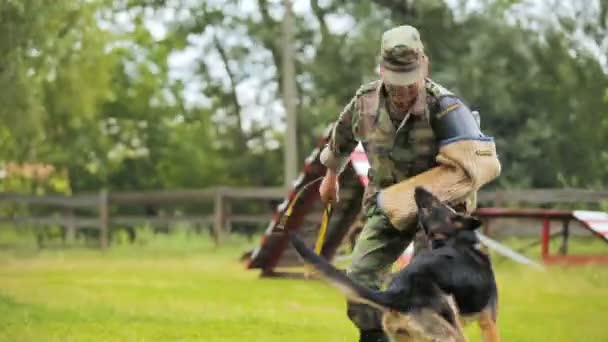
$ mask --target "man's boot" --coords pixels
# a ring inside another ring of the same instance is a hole
[[[383,330],[360,330],[360,335],[359,342],[389,342],[388,338],[386,335]]]

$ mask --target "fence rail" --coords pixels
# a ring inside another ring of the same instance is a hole
[[[70,196],[58,195],[45,195],[41,196],[13,193],[0,193],[0,202],[30,205],[43,205],[66,208],[87,208],[94,207],[99,203],[98,194],[88,195],[74,195]]]
[[[109,199],[111,204],[134,205],[159,204],[166,204],[196,202],[211,200],[218,196],[225,198],[242,199],[261,199],[261,200],[282,198],[284,194],[284,190],[278,187],[242,188],[220,187],[206,189],[186,190],[141,191],[135,192],[125,192],[111,193]]]
[[[129,226],[145,223],[155,226],[164,226],[175,223],[184,222],[201,225],[212,225],[215,239],[218,244],[222,235],[233,223],[250,224],[263,224],[270,220],[272,213],[264,214],[240,214],[231,212],[231,202],[237,200],[283,200],[285,193],[284,189],[279,187],[251,188],[225,187],[217,187],[206,189],[123,192],[110,192],[103,190],[95,194],[78,194],[70,196],[52,195],[41,196],[10,193],[0,193],[0,203],[30,206],[44,206],[62,210],[60,215],[42,216],[28,216],[0,217],[0,222],[43,226],[50,225],[60,225],[71,229],[86,228],[100,229],[100,246],[104,249],[108,244],[109,225],[124,225]],[[546,204],[597,203],[608,200],[608,190],[566,189],[530,189],[528,190],[515,190],[483,191],[479,193],[479,201],[483,203],[491,203],[496,206],[511,205],[515,203]],[[214,210],[212,214],[204,215],[164,216],[140,216],[110,215],[110,208],[117,206],[168,206],[180,204],[201,202],[213,203]],[[92,209],[96,216],[75,216],[74,209]]]

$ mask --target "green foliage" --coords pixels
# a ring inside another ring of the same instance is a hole
[[[60,0],[8,0],[0,4],[0,161],[47,162],[68,178],[69,191],[93,190],[103,186],[115,189],[139,189],[209,186],[219,184],[248,185],[282,185],[281,44],[281,3],[261,0],[246,3],[234,0],[192,3],[150,0],[109,1]],[[383,0],[368,2],[310,1],[310,9],[296,9],[295,38],[298,98],[298,135],[300,160],[306,156],[361,83],[377,78],[375,71],[381,33],[394,25],[411,24],[420,28],[431,61],[432,77],[481,110],[483,130],[496,137],[504,171],[496,187],[606,187],[608,180],[608,81],[606,60],[606,4],[599,1],[587,6],[574,1],[554,7],[551,20],[526,14],[526,1],[485,0],[470,8],[463,1],[452,7],[441,1],[410,2]],[[177,78],[168,62],[179,53],[194,57],[194,66]],[[23,184],[22,190],[54,191],[54,186]],[[549,9],[548,0],[537,3]]]
[[[104,49],[109,40],[107,34],[97,26],[95,14],[99,5],[99,1],[58,1],[27,0],[23,1],[4,1],[0,7],[0,87],[0,115],[3,119],[3,129],[9,132],[10,138],[5,140],[2,149],[6,156],[16,160],[49,159],[43,144],[56,142],[58,136],[64,143],[72,133],[94,123],[97,104],[110,95],[108,71],[113,62]],[[57,153],[56,148],[50,153]]]

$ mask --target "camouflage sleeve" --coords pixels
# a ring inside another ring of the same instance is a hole
[[[328,168],[338,172],[342,172],[348,162],[350,154],[357,145],[357,141],[354,136],[352,128],[353,115],[357,115],[357,96],[355,96],[346,106],[340,115],[338,119],[333,125],[328,143],[323,150],[320,157],[322,163]]]

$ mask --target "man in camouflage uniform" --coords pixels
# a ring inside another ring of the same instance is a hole
[[[338,175],[348,162],[350,154],[359,141],[363,144],[370,162],[369,183],[363,202],[363,209],[367,216],[367,221],[356,243],[351,264],[347,272],[352,279],[370,288],[380,288],[391,266],[416,235],[415,206],[413,202],[414,186],[423,185],[440,194],[439,198],[465,210],[474,209],[474,195],[479,187],[498,175],[500,167],[496,170],[495,153],[491,139],[480,133],[478,120],[457,97],[427,77],[428,63],[418,31],[412,26],[400,26],[383,33],[381,48],[381,79],[361,86],[334,124],[330,140],[321,155],[321,160],[328,170],[319,188],[323,201],[338,201]],[[368,305],[348,302],[348,316],[360,331],[360,341],[385,341],[380,312]],[[462,158],[460,141],[464,139],[466,157]],[[479,168],[489,171],[478,178]],[[443,146],[449,146],[446,157],[442,150]],[[491,157],[478,162],[482,155]],[[458,151],[452,159],[454,148]]]

